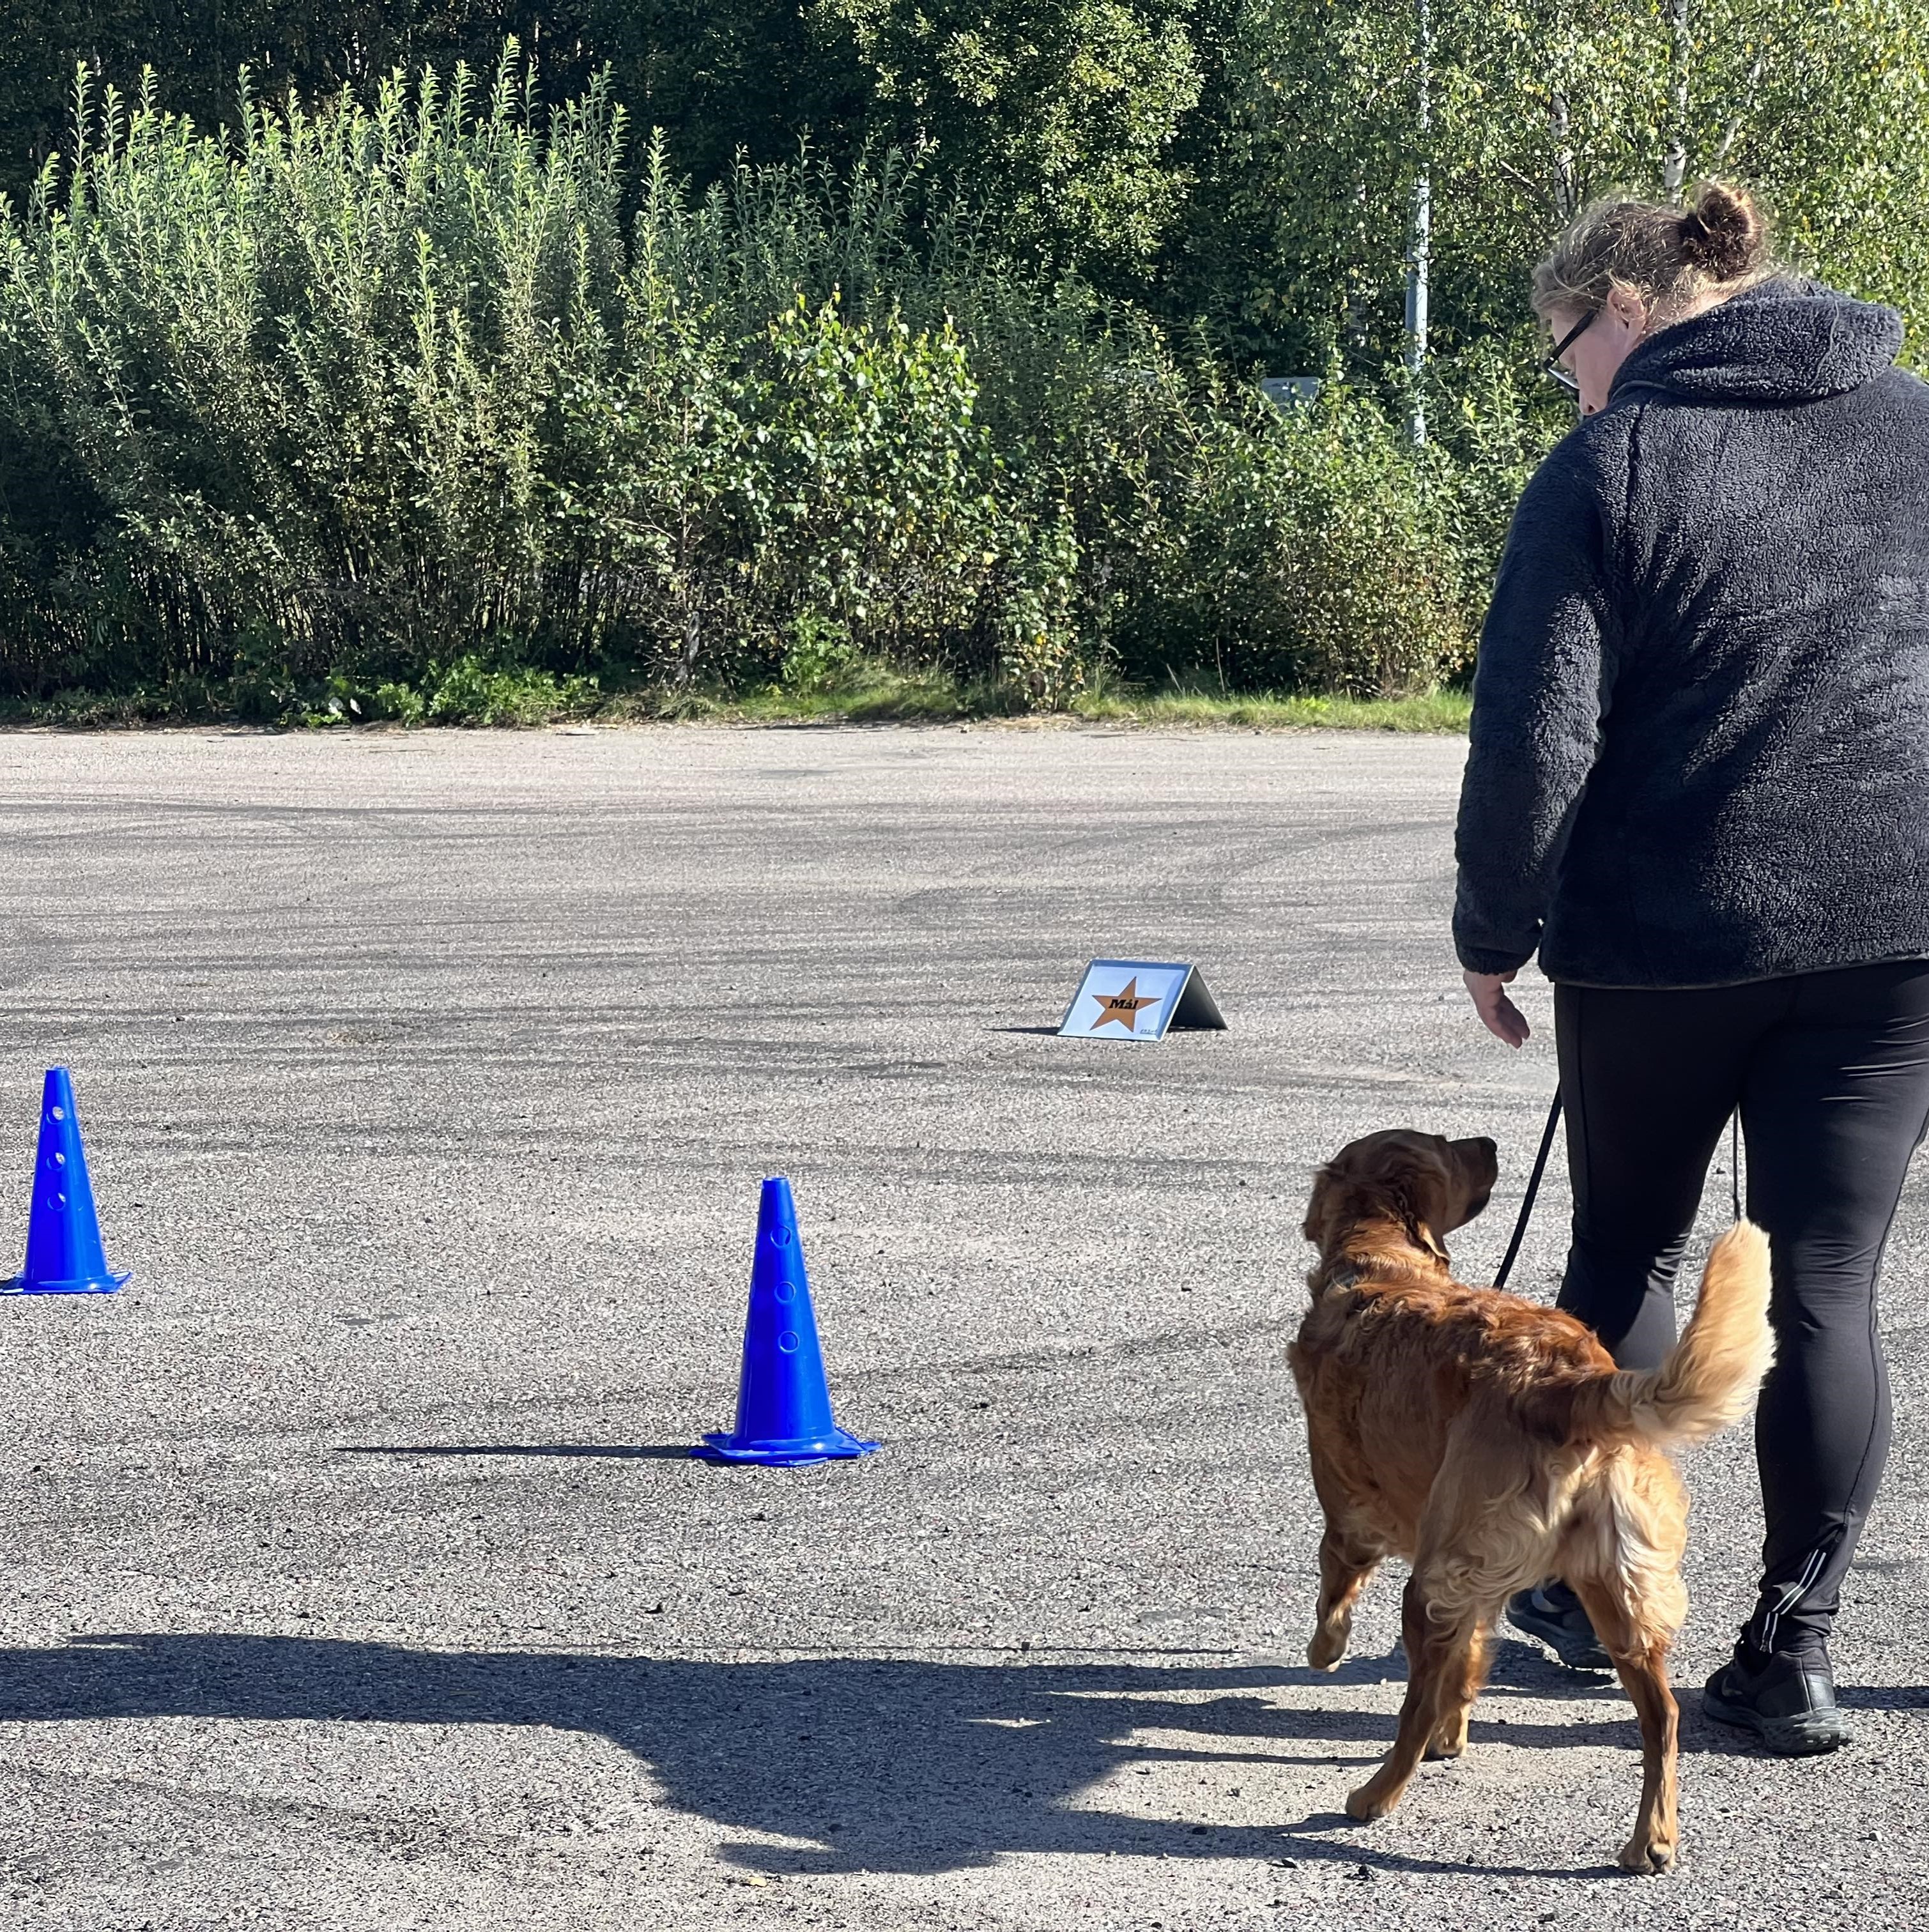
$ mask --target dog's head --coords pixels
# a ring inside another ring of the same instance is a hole
[[[1443,1237],[1473,1218],[1486,1206],[1498,1174],[1496,1143],[1485,1136],[1454,1140],[1405,1128],[1372,1133],[1351,1142],[1317,1172],[1303,1232],[1324,1256],[1332,1252],[1353,1228],[1363,1223],[1398,1222],[1412,1245],[1444,1263],[1447,1258]]]

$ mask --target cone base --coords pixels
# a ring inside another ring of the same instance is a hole
[[[0,1294],[110,1294],[117,1292],[131,1276],[131,1271],[80,1279],[30,1281],[23,1273],[0,1283]]]
[[[743,1442],[731,1434],[706,1433],[703,1443],[689,1451],[692,1457],[719,1462],[778,1466],[802,1466],[826,1460],[850,1459],[876,1450],[880,1444],[858,1439],[839,1428],[816,1438]]]

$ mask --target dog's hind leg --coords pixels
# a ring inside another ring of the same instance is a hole
[[[1634,1834],[1617,1856],[1621,1866],[1640,1873],[1665,1872],[1673,1864],[1678,1844],[1677,1774],[1678,1708],[1669,1682],[1667,1664],[1672,1631],[1642,1612],[1643,1606],[1618,1575],[1606,1580],[1577,1576],[1570,1579],[1636,1708],[1642,1742],[1643,1788]]]
[[[1402,1600],[1402,1633],[1410,1676],[1394,1744],[1372,1778],[1348,1795],[1345,1809],[1354,1820],[1369,1820],[1386,1816],[1396,1804],[1440,1729],[1445,1700],[1454,1696],[1470,1675],[1467,1655],[1478,1637],[1478,1619],[1457,1613],[1447,1621],[1437,1620],[1429,1614],[1427,1577],[1423,1568],[1409,1579]]]
[[[1309,1664],[1317,1670],[1335,1669],[1348,1648],[1354,1604],[1382,1558],[1383,1550],[1356,1529],[1330,1520],[1318,1549],[1321,1580],[1315,1632],[1306,1648]]]
[[[1426,1755],[1431,1760],[1456,1760],[1465,1754],[1471,1710],[1485,1682],[1489,1664],[1489,1646],[1486,1624],[1476,1625],[1464,1647],[1443,1677],[1438,1696],[1438,1719]]]

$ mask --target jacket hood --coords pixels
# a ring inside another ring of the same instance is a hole
[[[1698,403],[1721,404],[1792,404],[1822,398],[1854,389],[1892,365],[1903,343],[1904,324],[1894,309],[1849,298],[1806,278],[1784,274],[1745,290],[1713,309],[1664,329],[1636,347],[1622,364],[1610,390],[1612,398],[1631,387],[1658,388]]]

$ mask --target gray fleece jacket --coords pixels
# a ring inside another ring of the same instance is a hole
[[[1462,964],[1481,973],[1516,969],[1535,953],[1555,980],[1616,987],[1705,987],[1888,958],[1929,957],[1929,386],[1894,366],[1904,331],[1896,313],[1785,276],[1651,337],[1627,358],[1602,411],[1580,424],[1538,470],[1517,506],[1481,641],[1456,838],[1456,943]]]

